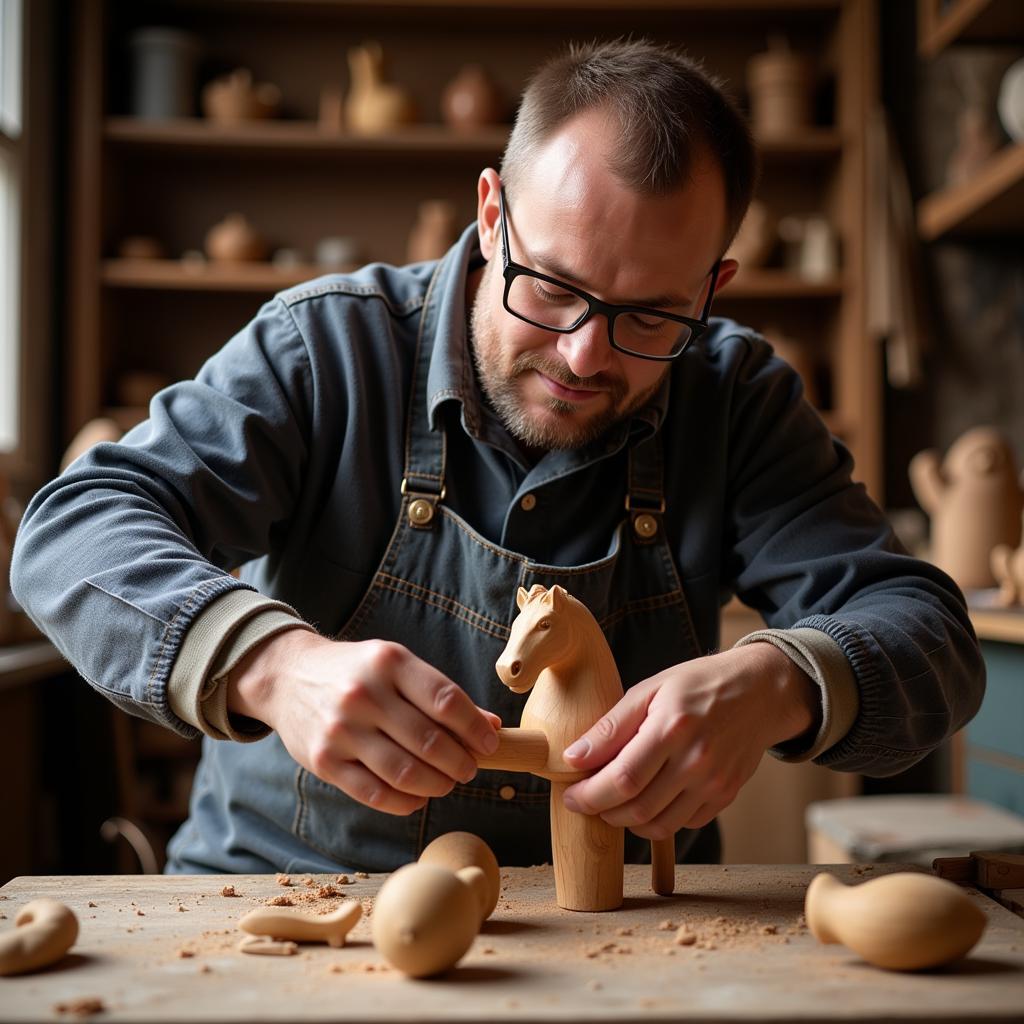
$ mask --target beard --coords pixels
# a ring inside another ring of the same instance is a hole
[[[492,265],[488,263],[474,299],[471,314],[471,348],[478,377],[487,400],[511,435],[528,447],[546,450],[574,449],[586,446],[646,405],[661,386],[664,375],[649,387],[629,398],[626,380],[604,373],[588,377],[578,377],[562,363],[535,352],[524,352],[514,358],[509,365],[503,366],[503,342],[491,316],[491,311],[486,299],[489,291],[488,280]],[[578,404],[550,396],[544,402],[545,415],[539,417],[527,409],[522,393],[522,377],[531,372],[539,372],[566,387],[578,389],[599,388],[606,394],[606,405],[582,420]]]

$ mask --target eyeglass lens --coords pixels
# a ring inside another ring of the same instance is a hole
[[[541,326],[564,331],[576,324],[589,308],[587,301],[575,294],[532,276],[520,273],[514,279],[508,291],[508,305],[519,315]],[[610,327],[615,343],[622,348],[644,355],[670,355],[682,349],[689,342],[693,331],[685,324],[650,313],[623,312],[613,317]]]

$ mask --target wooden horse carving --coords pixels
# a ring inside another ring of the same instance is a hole
[[[624,828],[607,824],[602,818],[568,811],[561,797],[567,787],[589,774],[573,769],[562,760],[561,752],[612,708],[624,693],[612,653],[598,624],[586,606],[557,585],[548,590],[538,584],[529,591],[519,587],[517,602],[520,613],[513,622],[510,639],[495,668],[500,678],[514,693],[531,692],[521,716],[521,727],[499,729],[499,749],[491,756],[479,759],[480,767],[533,773],[551,781],[551,839],[557,903],[563,909],[583,911],[611,910],[621,906],[623,895]],[[675,851],[673,837],[652,843],[653,887],[659,894],[670,895],[674,887]]]

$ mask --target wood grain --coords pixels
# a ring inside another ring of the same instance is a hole
[[[970,889],[991,920],[987,932],[969,959],[946,971],[901,975],[872,968],[842,947],[819,945],[800,923],[805,887],[819,869],[807,866],[679,866],[674,898],[650,895],[648,866],[626,867],[625,903],[616,913],[585,915],[556,909],[550,867],[505,869],[498,907],[458,969],[438,981],[414,983],[387,969],[369,941],[369,922],[365,914],[342,949],[302,944],[296,956],[256,958],[237,952],[240,916],[277,895],[305,898],[326,912],[346,897],[360,899],[368,912],[384,875],[336,886],[337,896],[318,899],[314,887],[281,888],[272,876],[204,876],[24,877],[0,888],[0,927],[9,927],[19,906],[38,896],[54,896],[68,903],[80,917],[81,937],[65,964],[44,974],[4,980],[0,989],[0,1020],[53,1021],[55,1004],[90,997],[101,998],[108,1011],[102,1020],[183,1021],[345,1021],[349,1022],[520,1021],[801,1021],[1018,1021],[1024,1001],[1024,920]],[[831,869],[844,881],[862,881],[905,865],[841,866]],[[690,946],[675,945],[675,928],[683,923],[699,938]],[[234,885],[238,898],[220,896],[224,884]],[[317,884],[334,883],[334,876],[315,876]]]

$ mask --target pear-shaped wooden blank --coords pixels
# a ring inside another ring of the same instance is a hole
[[[987,922],[985,914],[960,887],[951,882],[925,874],[902,872],[883,876],[855,886],[847,886],[828,873],[817,874],[807,889],[805,904],[806,920],[812,933],[823,943],[842,943],[868,961],[878,966],[896,970],[913,970],[944,965],[962,957],[979,941]]]

